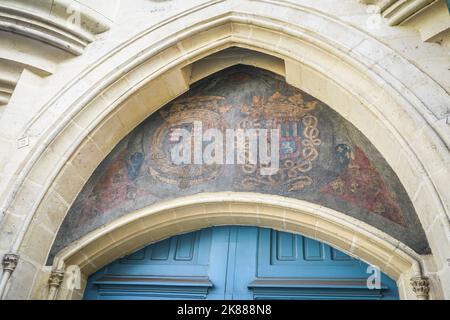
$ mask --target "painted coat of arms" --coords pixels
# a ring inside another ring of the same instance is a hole
[[[251,188],[264,185],[274,187],[286,186],[289,191],[301,190],[312,184],[313,180],[308,174],[319,154],[318,148],[321,144],[318,118],[308,113],[316,108],[318,101],[304,101],[303,95],[299,93],[289,96],[285,96],[276,91],[271,97],[254,96],[251,105],[243,105],[240,110],[246,117],[238,124],[241,129],[252,128],[276,129],[280,131],[279,152],[280,169],[273,175],[261,175],[261,166],[250,164],[241,165],[245,177],[242,183],[244,187]]]

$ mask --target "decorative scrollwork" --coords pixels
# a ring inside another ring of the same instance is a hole
[[[412,278],[411,278],[410,282],[412,287],[413,292],[414,292],[419,300],[428,300],[429,298],[429,293],[430,289],[429,284],[429,278],[424,276],[416,276]]]

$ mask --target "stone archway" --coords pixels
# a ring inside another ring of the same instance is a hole
[[[410,278],[421,274],[420,257],[412,250],[383,232],[345,214],[307,202],[284,197],[250,193],[220,192],[222,193],[206,193],[174,199],[153,205],[129,214],[90,233],[58,253],[54,260],[53,269],[62,274],[66,268],[69,270],[80,269],[83,284],[89,275],[115,260],[150,244],[175,235],[213,226],[228,225],[241,225],[267,227],[277,230],[300,234],[328,244],[379,268],[397,282],[401,299],[415,299],[415,295],[409,284]],[[84,286],[75,291],[70,282],[74,280],[69,277],[58,296],[56,290],[50,291],[50,298],[68,298],[79,299],[83,296]]]
[[[288,82],[308,92],[327,103],[358,127],[379,150],[398,175],[414,204],[428,237],[438,267],[445,265],[445,247],[438,241],[448,235],[448,196],[445,192],[445,181],[439,180],[446,168],[444,129],[427,109],[419,92],[411,91],[406,79],[400,79],[388,65],[395,60],[416,76],[444,103],[449,100],[448,96],[429,78],[375,40],[347,25],[302,7],[280,3],[268,5],[256,0],[260,13],[255,15],[247,8],[236,9],[212,3],[183,14],[136,37],[82,74],[50,101],[44,111],[30,123],[24,134],[29,136],[33,153],[24,163],[17,183],[12,185],[4,202],[5,226],[21,225],[20,231],[11,233],[5,241],[9,241],[11,253],[20,253],[21,259],[12,279],[10,290],[11,297],[28,297],[32,291],[24,288],[23,274],[35,280],[45,260],[59,226],[72,202],[94,169],[122,137],[158,108],[187,90],[191,82],[217,70],[217,67],[199,64],[201,59],[229,47],[236,46],[263,53],[264,58],[249,60],[249,64],[270,70],[275,64],[277,73],[285,75]],[[325,33],[313,23],[306,22],[299,27],[282,17],[274,7],[307,17],[312,21],[329,24],[336,34]],[[46,132],[39,132],[40,124],[51,116],[57,124]],[[380,54],[370,57],[364,55],[368,47]],[[177,24],[181,21],[192,28],[183,29]],[[157,96],[144,93],[158,91]],[[159,42],[160,34],[168,35]]]

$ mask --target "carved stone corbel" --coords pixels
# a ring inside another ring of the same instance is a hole
[[[7,272],[11,274],[13,273],[17,266],[19,258],[19,255],[9,253],[11,254],[5,254],[3,257],[2,262],[3,272]]]
[[[58,289],[61,285],[63,281],[65,272],[64,270],[53,270],[50,275],[49,280],[49,285],[50,287],[54,287]]]
[[[416,276],[411,278],[410,282],[412,287],[413,292],[414,292],[419,300],[428,300],[429,298],[429,293],[430,289],[429,284],[429,278],[424,276]]]
[[[53,301],[56,297],[60,287],[64,279],[65,272],[66,271],[62,270],[55,269],[51,271],[48,282],[49,284],[49,290],[48,299]]]

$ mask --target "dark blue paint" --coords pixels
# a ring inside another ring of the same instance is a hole
[[[139,152],[135,152],[135,153],[131,155],[131,156],[127,162],[127,167],[128,175],[131,180],[135,180],[139,175],[139,172],[141,167],[144,160],[144,156],[143,153]]]
[[[179,235],[146,247],[103,268],[89,278],[84,299],[398,299],[398,294],[395,282],[382,273],[382,287],[377,290],[369,290],[366,285],[368,265],[345,254],[323,243],[298,235],[254,227],[211,227],[188,234]]]

